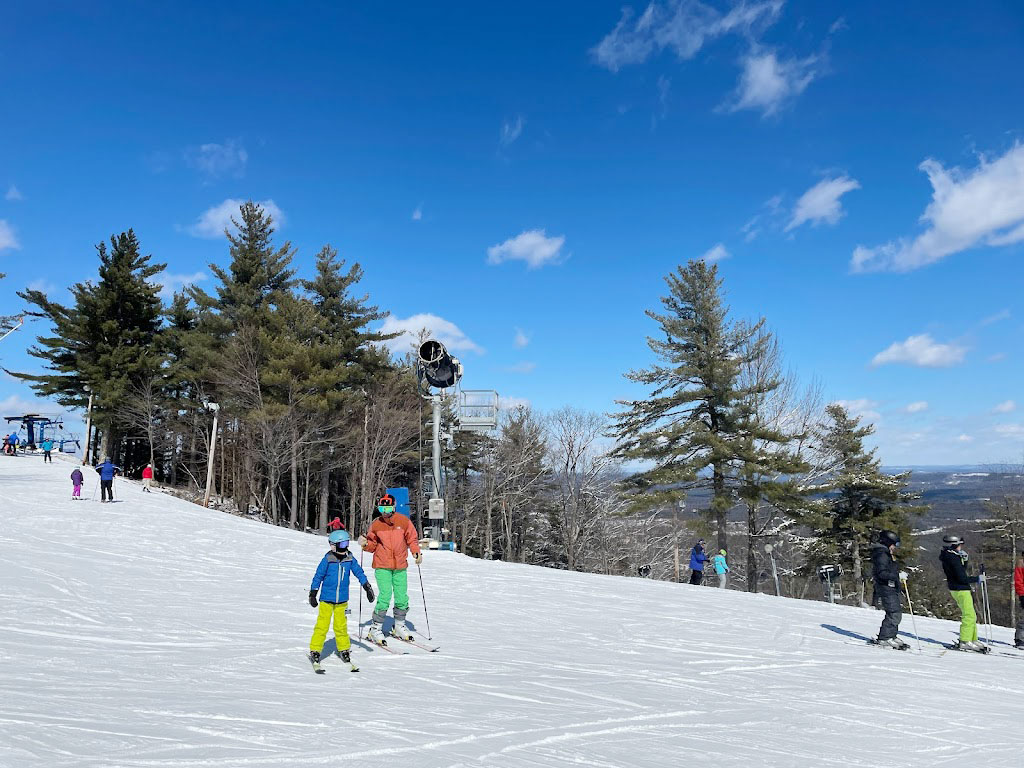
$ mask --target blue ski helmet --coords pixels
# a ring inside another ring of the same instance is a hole
[[[329,542],[332,547],[340,549],[349,547],[350,535],[346,530],[335,530],[329,536]]]

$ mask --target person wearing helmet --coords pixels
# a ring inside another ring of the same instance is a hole
[[[381,516],[374,520],[365,536],[359,539],[364,550],[373,554],[372,565],[378,588],[378,597],[367,638],[378,644],[385,645],[386,641],[382,626],[393,597],[394,601],[394,623],[391,634],[403,640],[412,640],[412,635],[405,622],[409,604],[407,579],[408,563],[408,552],[412,552],[415,562],[418,566],[422,560],[417,531],[409,518],[395,512],[395,499],[387,493],[378,500],[377,509]]]
[[[726,549],[721,549],[719,553],[713,557],[713,564],[714,570],[718,578],[718,588],[726,588],[729,568],[726,560],[727,554]]]
[[[969,576],[967,572],[968,555],[963,549],[963,539],[955,535],[945,535],[943,539],[943,547],[940,558],[947,581],[947,585],[951,595],[961,611],[961,624],[958,642],[953,647],[958,650],[973,651],[985,653],[989,648],[978,641],[977,619],[970,585],[978,583],[985,578],[983,573],[979,576]]]
[[[884,530],[879,534],[877,542],[872,544],[870,553],[873,570],[875,601],[885,612],[877,637],[873,642],[878,645],[905,651],[910,646],[897,637],[899,625],[902,617],[900,570],[896,560],[896,553],[900,543],[898,534],[890,530]]]
[[[330,548],[321,561],[310,584],[309,599],[310,606],[318,609],[318,614],[311,640],[309,657],[315,669],[319,670],[320,657],[328,631],[333,622],[338,653],[344,661],[351,664],[350,653],[351,644],[347,628],[346,608],[349,597],[350,574],[354,573],[366,594],[368,601],[372,603],[375,598],[374,591],[361,567],[348,551],[350,537],[347,531],[340,529],[332,532],[329,537]],[[318,591],[320,598],[319,603],[317,597]]]

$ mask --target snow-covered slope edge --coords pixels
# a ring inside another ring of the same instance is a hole
[[[829,627],[866,636],[876,632],[881,615],[871,611],[653,581],[575,574],[429,551],[423,566],[433,636],[442,653],[399,656],[354,649],[363,672],[350,674],[333,658],[324,676],[314,676],[304,658],[315,614],[305,601],[310,577],[325,548],[325,539],[224,515],[118,480],[119,503],[71,502],[68,463],[45,466],[35,456],[0,459],[0,766],[218,766],[400,765],[405,766],[736,766],[1021,765],[1024,746],[1021,697],[1024,658],[945,653],[936,641],[952,640],[955,624],[918,618],[926,655],[873,649]],[[425,632],[418,582],[413,578],[411,624]]]

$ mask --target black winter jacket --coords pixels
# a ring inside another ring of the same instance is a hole
[[[891,555],[887,546],[876,542],[871,549],[871,558],[874,579],[876,587],[899,588],[899,566]]]
[[[968,576],[964,558],[954,549],[947,548],[942,550],[940,558],[947,581],[948,589],[952,591],[958,591],[969,590],[971,585],[979,582],[978,576]]]

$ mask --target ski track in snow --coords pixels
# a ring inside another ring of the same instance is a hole
[[[316,613],[306,603],[309,580],[326,547],[325,539],[206,510],[119,478],[114,489],[121,503],[70,502],[70,462],[0,456],[0,491],[4,523],[0,541],[0,768],[240,768],[396,764],[409,768],[592,766],[602,768],[712,764],[717,768],[742,767],[1012,766],[1024,765],[1020,659],[941,651],[957,630],[951,622],[918,618],[925,654],[860,646],[855,636],[874,636],[882,615],[875,611],[645,580],[578,574],[428,551],[423,567],[436,655],[411,647],[401,657],[354,643],[355,675],[336,657],[324,658],[325,676],[313,675],[305,656]],[[425,641],[426,630],[417,576],[410,577],[410,622]],[[353,581],[349,629],[354,636],[360,592]],[[909,615],[903,616],[904,637],[916,647]],[[1012,630],[996,628],[997,640],[1012,641]]]

